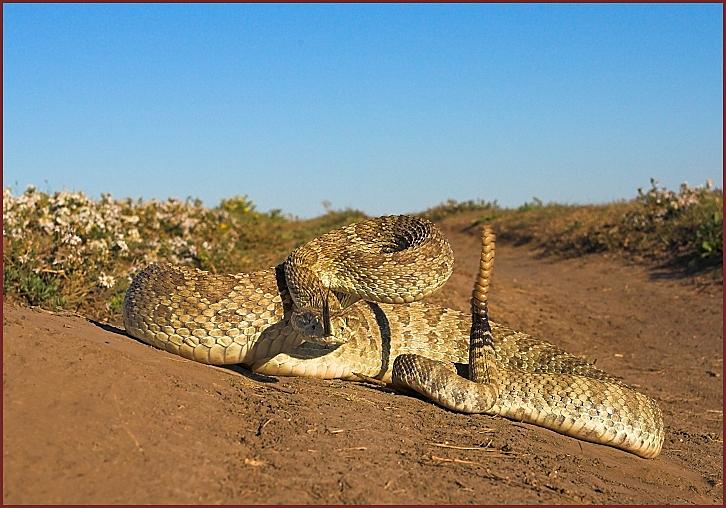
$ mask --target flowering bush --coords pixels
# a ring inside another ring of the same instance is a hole
[[[674,217],[691,207],[698,205],[707,196],[709,192],[713,192],[713,181],[707,180],[704,186],[690,187],[687,182],[683,182],[680,186],[678,193],[659,186],[656,179],[650,178],[651,188],[645,193],[642,188],[638,188],[638,194],[637,201],[645,207],[645,212],[644,218],[649,221],[662,222]]]
[[[681,184],[679,190],[675,192],[659,186],[655,179],[651,179],[651,188],[646,192],[639,188],[636,200],[639,206],[624,217],[624,224],[643,238],[652,238],[654,244],[669,252],[670,256],[683,259],[694,264],[699,259],[718,259],[722,257],[723,191],[713,188],[713,183],[709,180],[702,186],[691,187],[685,182]]]
[[[130,200],[115,201],[106,193],[97,201],[91,200],[82,193],[59,192],[50,195],[29,187],[23,194],[15,197],[7,187],[3,194],[4,279],[5,292],[16,294],[30,304],[48,306],[60,306],[108,297],[108,311],[118,310],[121,294],[135,271],[144,265],[165,256],[176,261],[185,261],[198,249],[191,238],[194,219],[205,209],[192,203],[180,203],[176,201],[135,203]],[[164,234],[179,227],[179,234]],[[183,209],[182,222],[176,220]]]
[[[60,307],[77,311],[96,318],[119,318],[124,294],[134,274],[150,263],[159,260],[190,265],[215,272],[237,272],[270,266],[281,260],[288,251],[309,237],[303,222],[284,217],[278,210],[267,213],[257,212],[253,203],[243,196],[223,200],[217,208],[205,208],[199,200],[116,200],[104,193],[99,200],[94,200],[79,192],[57,192],[49,195],[30,187],[16,197],[7,187],[3,193],[4,292],[27,303],[52,308]],[[333,227],[354,218],[356,213],[331,212],[325,216]]]

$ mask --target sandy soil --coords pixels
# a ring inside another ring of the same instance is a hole
[[[543,259],[530,249],[499,243],[491,298],[492,318],[581,354],[657,399],[665,413],[666,439],[662,455],[651,461],[611,448],[583,442],[540,428],[495,417],[456,415],[417,398],[395,394],[370,384],[256,376],[241,368],[218,368],[198,364],[146,346],[125,335],[122,329],[4,303],[3,310],[3,503],[491,503],[676,503],[723,503],[723,441],[722,284],[695,285],[692,281],[599,255],[567,260]],[[442,224],[451,239],[457,261],[455,274],[435,300],[465,310],[478,259],[477,231],[464,231],[466,216]]]

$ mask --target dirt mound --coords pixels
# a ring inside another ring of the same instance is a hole
[[[569,438],[544,429],[499,418],[453,414],[427,402],[366,384],[257,376],[241,368],[218,368],[197,364],[141,344],[114,327],[5,304],[3,324],[4,503],[484,503],[722,503],[723,398],[722,285],[697,286],[688,280],[653,275],[650,271],[599,255],[569,260],[542,259],[526,248],[498,244],[491,295],[491,318],[585,356],[658,400],[664,412],[666,439],[661,456],[648,461],[622,451]],[[478,258],[478,232],[464,230],[466,217],[443,222],[457,260],[453,277],[434,299],[439,303],[466,310]]]

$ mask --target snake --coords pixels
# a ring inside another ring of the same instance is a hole
[[[417,392],[450,411],[485,414],[536,425],[581,440],[611,446],[647,459],[659,455],[665,438],[662,412],[655,400],[579,356],[575,356],[546,341],[488,319],[487,296],[493,258],[493,235],[484,227],[479,274],[475,283],[470,314],[424,301],[443,286],[453,271],[453,252],[439,227],[421,216],[393,215],[366,219],[330,231],[298,247],[276,266],[251,272],[229,274],[213,273],[189,266],[158,262],[149,265],[135,275],[124,297],[123,320],[127,333],[147,344],[194,361],[215,365],[242,364],[258,374],[358,381],[374,378],[401,391]]]

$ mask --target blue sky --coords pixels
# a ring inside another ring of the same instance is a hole
[[[335,208],[354,207],[373,215],[419,211],[450,198],[498,200],[504,206],[517,206],[535,196],[545,201],[592,203],[632,197],[654,177],[672,189],[683,181],[700,185],[709,177],[723,187],[723,8],[721,4],[599,5],[342,5],[142,5],[98,5],[4,4],[3,9],[3,184],[21,192],[30,183],[43,190],[80,190],[95,197],[106,191],[117,197],[199,197],[210,207],[225,197],[246,194],[263,210],[275,208],[307,218],[322,213],[325,199]]]

